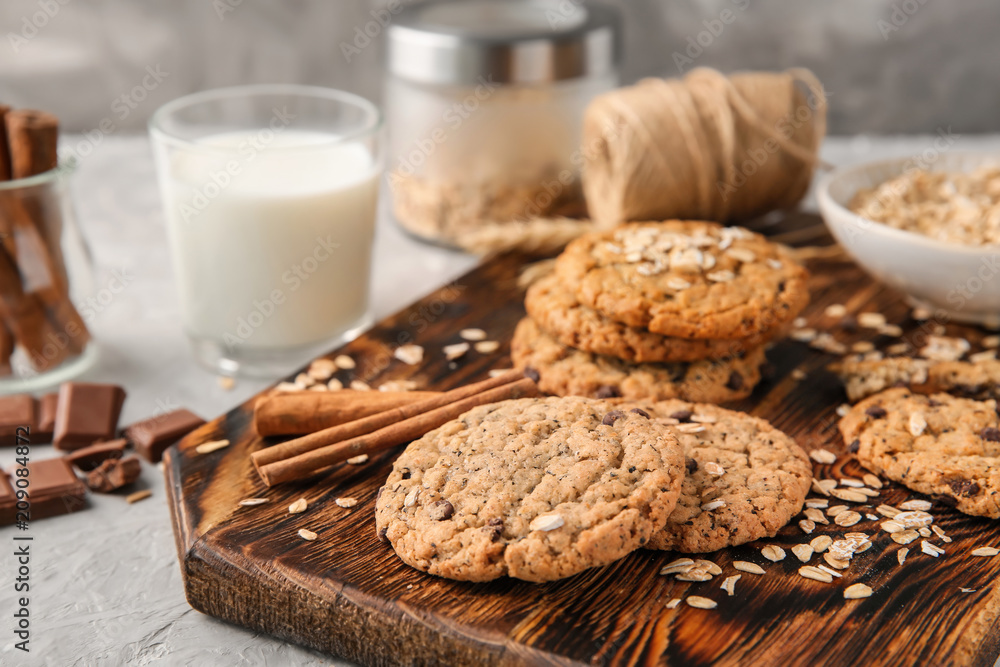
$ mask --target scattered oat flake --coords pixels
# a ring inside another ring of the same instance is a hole
[[[872,312],[866,312],[858,314],[857,319],[859,326],[866,328],[878,329],[886,325],[886,317],[880,313]]]
[[[798,524],[801,530],[807,534],[811,534],[815,529],[816,525],[813,521],[806,519],[800,520]]]
[[[1000,550],[993,547],[987,547],[980,547],[975,549],[970,552],[972,556],[981,557],[991,557],[1000,554]]]
[[[384,392],[406,392],[415,390],[418,386],[416,381],[410,380],[390,380],[380,385],[378,389]]]
[[[889,520],[883,521],[880,525],[881,529],[886,532],[892,534],[901,532],[905,530],[905,527],[901,524],[890,519]]]
[[[786,552],[782,548],[775,545],[767,545],[761,549],[762,556],[773,562],[777,562],[783,560],[786,556]]]
[[[877,521],[879,520],[879,516],[871,513],[867,513],[864,515],[867,520],[872,521]]]
[[[689,558],[680,558],[669,563],[661,568],[659,573],[662,575],[667,575],[687,572],[694,568],[695,566],[694,560]]]
[[[833,539],[827,535],[820,535],[815,538],[809,543],[815,552],[820,553],[825,552],[833,542]]]
[[[919,350],[919,354],[925,358],[937,361],[957,361],[969,351],[971,347],[969,342],[962,338],[958,338],[942,336],[929,336],[927,340],[927,344]]]
[[[342,508],[350,508],[356,506],[358,502],[356,498],[350,497],[340,497],[335,500],[335,502],[338,506]]]
[[[807,322],[806,318],[802,317],[798,317],[793,320],[793,327],[798,328],[802,328],[806,326]]]
[[[704,414],[695,413],[691,415],[690,420],[693,422],[704,424],[707,423],[716,423],[717,419],[715,416]]]
[[[674,598],[669,601],[665,606],[669,609],[674,609],[683,601],[679,598]]]
[[[844,599],[853,599],[866,598],[872,596],[872,589],[864,583],[857,583],[847,587],[844,591]]]
[[[507,369],[491,369],[488,373],[489,378],[494,378],[508,373],[514,369],[509,368]]]
[[[468,341],[481,341],[486,339],[487,334],[483,329],[477,328],[467,328],[461,330],[459,333],[460,337]]]
[[[925,512],[931,509],[932,505],[930,501],[919,499],[912,500],[909,500],[904,502],[899,505],[899,510],[910,511],[921,511]]]
[[[847,314],[847,308],[842,304],[832,304],[826,307],[824,311],[824,315],[831,318],[841,318]]]
[[[326,358],[322,358],[313,361],[307,370],[307,374],[315,380],[324,382],[330,379],[336,371],[337,367],[334,361]]]
[[[830,583],[834,580],[831,574],[813,566],[806,565],[799,568],[798,572],[802,577],[826,583]]]
[[[798,544],[791,548],[792,552],[800,562],[808,563],[815,551],[813,547],[809,544]]]
[[[564,520],[562,516],[558,514],[550,514],[548,515],[541,515],[534,518],[529,525],[529,529],[533,531],[540,531],[545,532],[554,530],[564,525]]]
[[[849,527],[855,525],[861,521],[862,517],[859,513],[852,511],[839,513],[835,518],[834,523],[839,526],[844,527]]]
[[[301,389],[299,386],[291,382],[282,382],[275,386],[275,391],[281,392],[300,391]]]
[[[842,404],[837,407],[836,412],[837,416],[843,417],[847,415],[851,410],[851,406],[846,404]]]
[[[314,541],[318,538],[318,534],[305,528],[299,529],[298,534],[302,539],[309,541]]]
[[[821,565],[816,566],[819,570],[828,574],[832,577],[838,578],[842,578],[843,575],[836,571],[825,566],[821,564]]]
[[[724,500],[719,499],[705,503],[701,505],[701,511],[712,511],[726,507],[726,504]]]
[[[920,536],[926,537],[928,538],[932,536],[931,530],[927,526],[923,526],[917,529]]]
[[[936,558],[943,554],[945,554],[945,550],[930,542],[926,540],[921,540],[921,551],[926,554],[932,556]]]
[[[826,449],[820,448],[811,451],[809,455],[814,461],[821,464],[828,465],[835,463],[837,458],[835,454]]]
[[[289,505],[288,512],[292,514],[302,513],[306,510],[308,506],[308,501],[304,498],[300,498]]]
[[[893,517],[893,520],[907,528],[917,528],[930,525],[933,521],[933,516],[926,512],[917,510],[918,511],[908,511],[902,512]]]
[[[416,365],[422,362],[424,354],[424,348],[415,344],[405,344],[396,348],[394,352],[394,357],[403,362],[409,365]]]
[[[807,373],[803,370],[799,368],[796,368],[791,371],[790,376],[795,380],[799,381],[803,380],[807,378]]]
[[[356,368],[356,364],[355,360],[351,357],[347,355],[338,355],[333,361],[337,368],[346,370],[350,370]]]
[[[697,568],[693,568],[689,572],[683,573],[678,573],[675,577],[678,581],[695,582],[703,582],[712,580],[712,575],[705,571]]]
[[[789,335],[789,337],[793,340],[801,342],[811,342],[816,339],[817,334],[816,330],[811,328],[800,328],[798,329],[793,329]]]
[[[211,441],[200,444],[194,450],[199,454],[208,454],[219,450],[228,447],[230,443],[230,441],[226,439],[220,439],[222,440]]]
[[[484,354],[488,354],[496,351],[500,347],[500,343],[497,341],[482,341],[474,344],[474,347],[477,352]]]
[[[404,498],[403,503],[404,507],[411,507],[415,504],[420,492],[420,487],[414,487],[407,494]]]
[[[750,562],[737,560],[738,561],[733,561],[733,567],[737,570],[743,572],[760,575],[764,575],[765,571],[762,567],[754,563]]]
[[[239,506],[248,507],[255,506],[263,504],[270,502],[268,498],[250,498],[239,501]]]
[[[891,538],[897,543],[903,545],[911,543],[919,537],[919,534],[916,530],[908,529],[903,531],[891,534]]]
[[[717,603],[710,599],[699,596],[690,596],[685,599],[685,601],[688,605],[695,608],[706,609],[713,609],[717,607]]]
[[[857,503],[865,503],[868,501],[868,497],[862,490],[846,489],[840,489],[839,488],[831,490],[831,495],[841,500]]]
[[[814,508],[810,507],[805,509],[803,513],[805,514],[806,518],[814,522],[826,525],[829,524],[829,521],[821,510],[821,508]]]
[[[870,352],[875,350],[875,345],[870,341],[858,341],[853,343],[850,348],[852,352],[862,354]]]
[[[860,488],[864,486],[864,483],[860,480],[855,478],[849,477],[839,478],[839,485],[847,487]]]
[[[232,390],[235,385],[235,379],[230,376],[219,376],[217,380],[219,387],[226,391]]]
[[[903,548],[897,551],[897,560],[899,565],[903,565],[909,552],[909,548]]]
[[[713,576],[721,574],[723,569],[714,562],[704,559],[700,559],[696,561],[696,567],[703,569]]]
[[[366,463],[369,459],[369,454],[362,454],[357,456],[348,458],[346,461],[347,464],[354,465],[360,465]]]
[[[315,380],[306,373],[299,373],[294,380],[294,384],[300,389],[306,389],[315,384]]]
[[[911,311],[911,315],[914,320],[920,321],[924,321],[929,320],[932,316],[931,310],[925,307],[916,307]]]
[[[828,507],[826,512],[827,516],[834,517],[843,512],[849,511],[849,507],[845,505],[837,505]]]
[[[460,358],[466,354],[470,348],[469,342],[463,342],[444,346],[443,351],[447,360],[454,360]]]
[[[927,428],[927,423],[925,417],[920,413],[916,412],[909,415],[908,424],[908,429],[911,435],[915,437],[921,436]]]
[[[812,481],[812,487],[813,491],[829,497],[831,489],[836,488],[836,481],[831,479],[823,480],[816,480],[815,477]]]
[[[723,583],[719,586],[722,590],[726,591],[729,596],[733,596],[735,593],[735,585],[743,575],[733,575],[724,579]]]
[[[805,502],[805,507],[809,508],[818,509],[826,509],[829,505],[829,500],[825,498],[813,499],[807,499]]]
[[[371,387],[366,382],[359,380],[354,380],[349,385],[350,389],[357,391],[370,391]]]
[[[879,478],[873,474],[867,473],[862,477],[863,481],[866,485],[875,489],[883,489],[883,484]]]
[[[901,513],[901,510],[885,504],[882,504],[876,507],[876,511],[886,517],[891,518]]]
[[[960,592],[965,593],[972,593],[976,592],[976,589],[961,587],[959,588]]]
[[[829,550],[824,553],[823,557],[827,564],[837,569],[846,569],[849,565],[849,560],[847,559],[837,557]]]
[[[333,378],[327,384],[328,390],[333,391],[338,391],[343,389],[343,383],[339,379]]]
[[[952,539],[946,535],[945,531],[937,525],[932,525],[931,528],[933,533],[936,535],[946,543],[952,542]]]
[[[326,392],[330,389],[324,384],[317,384],[308,388],[308,391],[319,392]]]
[[[125,499],[128,504],[132,504],[143,500],[152,496],[152,491],[149,489],[145,489],[138,491],[134,492],[126,496]]]
[[[704,426],[700,424],[694,423],[683,423],[677,425],[676,430],[682,433],[692,434],[704,432],[706,430]]]

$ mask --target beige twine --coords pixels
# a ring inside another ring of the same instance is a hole
[[[592,101],[585,113],[582,145],[584,194],[592,221],[540,219],[523,222],[488,222],[459,239],[461,247],[477,252],[517,249],[534,253],[554,252],[577,236],[596,227],[602,230],[628,220],[699,219],[726,222],[747,220],[775,210],[791,208],[804,197],[819,159],[818,150],[825,132],[827,102],[821,84],[808,69],[792,69],[782,73],[748,72],[728,77],[714,70],[699,67],[681,79],[650,79],[605,94]]]

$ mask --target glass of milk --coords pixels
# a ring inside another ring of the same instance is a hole
[[[293,85],[262,85],[212,90],[177,99],[160,108],[149,121],[180,302],[181,319],[199,361],[218,373],[277,377],[332,345],[355,336],[370,323],[368,293],[378,185],[382,170],[383,130],[380,110],[362,97],[330,89]]]

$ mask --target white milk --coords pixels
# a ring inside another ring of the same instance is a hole
[[[256,135],[228,133],[202,139],[206,152],[175,150],[166,169],[161,169],[162,191],[167,194],[166,208],[184,326],[192,338],[216,342],[229,349],[281,349],[322,342],[358,324],[366,314],[379,171],[366,148],[359,144],[331,144],[332,135],[285,129],[265,143]]]

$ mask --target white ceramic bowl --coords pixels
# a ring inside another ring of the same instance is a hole
[[[876,278],[907,294],[915,304],[931,308],[937,316],[961,322],[1000,325],[1000,246],[977,247],[939,241],[916,233],[896,229],[854,214],[846,207],[858,189],[876,186],[916,167],[914,158],[899,158],[839,168],[822,178],[816,189],[819,209],[832,234],[859,265]],[[954,151],[939,154],[929,165],[918,165],[933,171],[967,172],[987,163],[1000,164],[1000,155]]]

